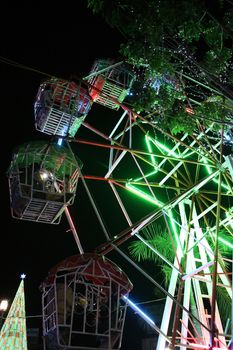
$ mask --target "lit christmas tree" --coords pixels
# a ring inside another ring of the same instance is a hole
[[[8,314],[0,333],[0,350],[27,350],[27,339],[25,309],[24,285],[25,275],[20,276],[22,279]]]

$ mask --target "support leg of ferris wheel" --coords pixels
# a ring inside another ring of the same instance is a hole
[[[200,338],[200,334],[202,334],[201,338],[203,339],[203,346],[208,346],[210,342],[210,334],[209,315],[206,315],[204,304],[204,300],[207,300],[211,301],[212,291],[211,287],[212,281],[210,274],[209,268],[213,263],[214,252],[212,250],[203,234],[202,230],[199,225],[199,220],[194,206],[192,223],[194,224],[194,228],[189,232],[189,244],[186,270],[185,283],[183,305],[186,309],[194,308],[193,315],[195,310],[195,308],[201,322],[205,325],[205,327],[201,326],[196,323],[194,329],[198,338]],[[207,274],[202,282],[205,283],[207,293],[203,296],[201,289],[201,281],[195,278],[195,273],[201,269],[197,269],[196,260],[192,247],[194,247],[198,240],[199,261]],[[161,326],[161,331],[167,334],[171,312],[172,301],[168,297],[165,305],[164,314]],[[187,311],[183,311],[182,321],[181,336],[182,344],[187,345],[186,337],[187,339],[188,322],[189,320]],[[222,324],[217,306],[216,307],[216,312],[215,317],[218,330],[220,334],[219,339],[222,348],[226,349],[226,341],[223,332]],[[220,264],[218,264],[218,270],[220,273],[220,278],[229,294],[231,295],[229,282],[224,274]],[[182,229],[187,232],[186,228],[187,226],[187,221],[185,217],[184,204],[179,205],[182,224],[181,231],[182,234]],[[173,269],[171,280],[169,287],[169,291],[174,291],[178,278],[176,271]],[[163,337],[159,336],[157,350],[165,349],[166,342]],[[195,306],[190,300],[191,280],[193,287],[195,300],[197,301]],[[212,261],[208,262],[207,260],[207,256]],[[181,233],[181,242],[183,245],[182,235]],[[186,348],[181,346],[180,349],[184,349]]]
[[[184,201],[188,200],[185,198],[190,191],[186,192],[188,193],[182,195],[183,199],[179,204],[179,209],[182,225],[181,224],[180,239],[180,245],[183,249],[185,242],[185,240],[187,236],[187,221]],[[171,317],[172,307],[173,303],[171,299],[167,297],[164,311],[161,326],[161,330],[166,334],[167,334],[169,325],[169,321]],[[169,286],[168,290],[170,294],[175,295],[175,291],[177,284],[178,280],[178,276],[177,271],[173,269]],[[159,337],[157,345],[157,350],[160,350],[165,349],[166,344],[164,338],[160,336]],[[182,257],[183,253],[178,244],[178,248],[176,254],[180,260]],[[184,332],[184,338],[186,338],[187,332],[187,328],[189,328],[182,325],[182,328]],[[187,299],[187,295],[184,298],[186,305],[188,305]],[[175,258],[174,265],[176,268],[177,261]],[[187,293],[188,288],[186,286],[186,294],[189,294]],[[200,188],[200,183],[199,186]]]
[[[210,262],[214,263],[214,251],[211,251],[211,247],[209,246],[206,238],[203,234],[203,232],[199,224],[195,207],[194,208],[193,218],[194,222],[194,231],[196,239],[203,243],[198,245],[198,248],[201,261],[203,265],[208,263],[207,258],[209,258]],[[207,300],[209,302],[212,312],[213,295],[212,290],[212,286],[214,282],[213,278],[210,272],[209,267],[206,267],[204,271],[206,274],[204,279],[205,279],[204,283],[206,287],[206,292],[203,296],[203,292],[196,287],[196,300],[200,300],[204,307],[204,300]],[[215,304],[215,322],[218,329],[220,346],[222,348],[226,348],[226,340],[223,334],[223,328],[218,308],[216,301]],[[209,318],[211,314],[208,315],[205,310],[201,310],[203,311],[199,313],[203,323],[205,322],[208,327],[209,324]],[[204,342],[208,345],[211,341],[212,334],[212,330],[207,336],[207,341]],[[199,286],[203,282],[196,280],[198,279],[193,278],[193,284]],[[220,268],[219,261],[217,264],[218,272]],[[203,329],[202,331],[203,335],[205,333]],[[195,259],[191,260],[195,263]],[[227,281],[228,285],[229,287],[229,283]]]
[[[183,203],[179,204],[181,215],[182,227],[180,231],[180,244],[178,247],[176,254],[177,258],[175,258],[174,263],[174,268],[173,268],[170,282],[169,286],[168,291],[172,296],[175,296],[175,292],[178,279],[178,273],[177,269],[179,265],[179,262],[181,259],[183,255],[182,247],[184,246],[185,239],[187,228],[187,222],[184,209],[183,208]],[[171,298],[167,296],[162,320],[161,325],[161,331],[166,334],[167,334],[169,325],[169,321],[171,316],[173,302]],[[157,350],[161,350],[166,348],[166,341],[164,337],[160,335],[159,336],[157,346]],[[179,261],[177,261],[178,257]]]

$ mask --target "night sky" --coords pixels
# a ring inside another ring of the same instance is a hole
[[[88,75],[95,59],[102,58],[108,58],[121,59],[119,55],[119,44],[125,40],[121,35],[107,25],[101,17],[94,16],[90,10],[86,8],[86,1],[71,2],[67,8],[65,3],[48,8],[48,3],[42,1],[25,5],[21,2],[13,6],[5,7],[1,12],[1,55],[1,112],[2,126],[1,148],[2,152],[1,161],[1,243],[1,260],[0,271],[1,275],[0,298],[7,298],[12,301],[19,285],[21,272],[26,274],[25,287],[26,311],[28,316],[41,315],[41,294],[39,290],[39,285],[46,276],[49,269],[59,261],[78,252],[76,245],[71,232],[67,232],[69,225],[64,215],[60,225],[48,225],[22,221],[11,218],[9,200],[8,182],[6,174],[14,148],[22,143],[49,138],[35,130],[34,125],[33,105],[40,82],[46,77],[43,73],[67,79],[72,75],[83,77]],[[78,188],[75,203],[70,209],[71,214],[78,232],[84,251],[89,252],[106,240],[95,216],[82,184]],[[113,235],[125,228],[121,223],[113,203],[104,192],[103,184],[88,183],[96,196],[96,200],[103,214],[103,218]],[[84,163],[83,174],[99,175],[107,170],[108,163],[106,157],[101,157],[102,150],[74,144],[72,148]],[[143,283],[144,290],[135,288],[141,284],[140,277],[132,267],[113,253],[109,258],[114,259],[129,277],[135,286],[132,296],[136,299],[146,300],[152,290],[147,291]],[[88,116],[86,121],[104,131],[108,122],[109,118],[116,118],[116,112],[100,106],[95,105]],[[133,345],[135,349],[140,349],[141,345],[135,335],[138,325],[138,317],[129,309],[126,325],[129,329],[134,329],[133,333],[126,332],[123,343],[123,349],[128,349]],[[30,327],[41,326],[41,317],[28,321]],[[80,138],[90,137],[87,131],[82,126],[77,133]],[[12,60],[15,64],[7,64],[5,60]],[[17,65],[22,65],[28,68],[22,68]],[[95,165],[91,160],[95,158]]]

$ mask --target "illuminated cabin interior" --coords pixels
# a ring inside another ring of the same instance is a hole
[[[45,141],[37,141],[21,145],[15,150],[8,172],[11,211],[12,217],[19,219],[47,223],[55,224],[60,222],[61,216],[67,205],[72,205],[75,197],[79,174],[79,170],[82,165],[80,161],[76,158],[70,149],[53,143],[48,143]]]

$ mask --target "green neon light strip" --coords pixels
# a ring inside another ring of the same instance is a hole
[[[153,204],[157,205],[158,207],[162,207],[163,205],[164,204],[155,198],[149,195],[148,195],[142,191],[138,189],[129,183],[127,185],[126,183],[126,188],[132,192],[133,193],[150,202]]]
[[[150,137],[146,135],[146,141],[148,148],[149,152],[152,153],[153,153],[151,146],[149,142],[149,141],[151,142],[157,147],[163,150],[169,155],[169,154],[174,156],[178,159],[182,158],[184,159],[195,153],[196,152],[192,151],[185,155],[178,154],[171,149],[166,146],[158,141],[158,140],[153,139]]]
[[[228,191],[230,191],[230,188],[226,185],[222,183],[221,182],[221,187],[227,190]],[[213,181],[218,184],[218,180],[214,178]]]
[[[152,150],[151,146],[149,141],[151,140],[146,136],[148,135],[145,135],[145,139],[146,141],[147,147],[150,153],[153,153]],[[153,155],[151,155],[151,160],[153,165],[156,165],[155,156]]]
[[[166,152],[171,155],[172,155],[177,158],[180,158],[180,155],[179,155],[175,152],[170,149],[158,141],[146,135],[146,139],[147,137],[148,141],[150,141],[157,147],[158,147]],[[149,152],[151,152],[150,149]]]
[[[182,156],[183,160],[184,159],[195,153],[193,150],[192,152],[188,153],[187,154]]]
[[[156,171],[153,171],[147,174],[143,177],[138,178],[132,181],[137,182],[143,179],[153,175],[158,172],[158,170],[154,170]]]
[[[126,183],[126,188],[132,192],[133,193],[157,206],[161,208],[162,207],[164,206],[164,203],[161,202],[151,196],[150,196],[146,194],[142,191],[136,188],[132,185],[128,183],[127,185]],[[175,236],[176,241],[182,253],[182,251],[183,251],[181,246],[177,229],[177,226],[173,217],[171,208],[170,210],[169,208],[168,213],[165,212],[165,213],[168,217],[171,224],[172,230]]]

